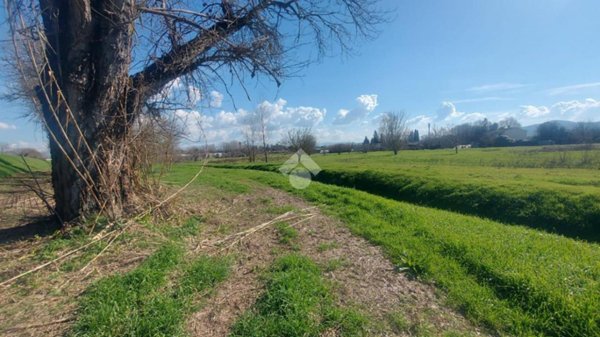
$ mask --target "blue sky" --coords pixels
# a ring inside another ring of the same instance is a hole
[[[381,26],[382,33],[376,40],[358,42],[354,56],[327,58],[302,72],[302,77],[289,79],[279,89],[273,84],[264,82],[250,86],[250,102],[239,88],[233,88],[236,110],[230,97],[206,93],[206,100],[213,100],[212,107],[195,108],[180,114],[200,118],[208,141],[217,143],[224,140],[240,139],[243,119],[252,110],[263,109],[271,114],[272,142],[278,142],[289,127],[312,126],[321,142],[348,141],[359,142],[377,128],[377,116],[382,112],[403,110],[408,114],[411,128],[426,129],[427,123],[438,126],[453,125],[486,117],[494,121],[513,116],[526,125],[553,119],[584,121],[600,119],[600,0],[386,0],[381,2],[384,8],[395,8],[394,20]],[[17,116],[26,108],[1,102],[0,127],[0,143],[40,144],[45,140],[37,127]],[[196,136],[199,129],[190,123],[189,131]],[[225,92],[217,86],[214,91]]]

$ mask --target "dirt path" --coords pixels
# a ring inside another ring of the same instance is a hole
[[[314,210],[317,216],[294,227],[298,230],[297,246],[293,249],[279,243],[277,231],[272,226],[247,238],[229,252],[236,257],[236,266],[231,276],[207,302],[205,306],[189,320],[188,329],[192,336],[226,336],[230,327],[241,314],[250,307],[262,291],[259,275],[277,257],[290,250],[309,256],[323,266],[326,271],[325,276],[334,283],[340,299],[340,304],[357,307],[377,322],[368,335],[385,336],[440,335],[450,331],[462,334],[479,335],[484,334],[462,316],[444,305],[444,298],[432,286],[424,284],[397,270],[383,255],[381,251],[364,240],[351,234],[340,222]],[[226,227],[233,232],[249,228],[276,216],[263,210],[304,209],[311,206],[302,200],[277,190],[266,188],[242,200],[229,201],[230,205],[217,208],[227,210],[227,216],[208,214],[208,220],[214,235],[222,228]]]

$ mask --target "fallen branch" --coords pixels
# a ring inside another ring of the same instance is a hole
[[[233,247],[234,245],[239,243],[247,237],[257,232],[265,229],[274,222],[273,222],[266,225],[261,225],[260,228],[256,228],[256,227],[251,231],[247,233],[233,241],[230,245],[226,247],[221,249],[220,251],[227,250]],[[306,218],[300,220],[294,223],[289,225],[290,227],[294,227],[301,223],[309,220],[315,217],[315,215],[313,214],[308,214]],[[290,219],[285,219],[288,220]]]
[[[1,286],[5,286],[14,281],[22,277],[37,271],[64,259],[72,255],[77,252],[78,252],[95,243],[116,232],[117,231],[112,231],[102,236],[87,243],[56,258],[50,261],[40,265],[34,268],[20,274],[14,277],[4,281],[0,285]]]
[[[18,326],[10,328],[5,329],[4,332],[10,331],[23,330],[31,329],[36,328],[43,327],[51,325],[66,323],[74,320],[76,318],[74,317],[68,317],[62,319],[50,322],[38,324],[29,325],[25,326]]]
[[[228,236],[220,240],[213,242],[209,242],[207,243],[204,241],[198,244],[198,245],[194,251],[196,252],[202,248],[208,246],[213,246],[213,247],[221,245],[233,239],[233,242],[226,247],[222,248],[221,251],[228,249],[248,236],[255,233],[265,229],[266,228],[277,222],[295,220],[299,218],[303,218],[301,220],[293,224],[293,226],[312,218],[316,215],[312,213],[301,214],[297,214],[292,211],[280,215],[268,221],[253,227],[237,233]],[[314,207],[309,207],[300,211],[304,212],[316,208]]]

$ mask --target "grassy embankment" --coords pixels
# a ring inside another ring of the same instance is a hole
[[[29,171],[23,161],[21,157],[12,155],[0,154],[0,178],[7,177],[15,174],[22,173],[28,173]],[[26,160],[29,165],[34,172],[39,171],[48,171],[50,168],[50,164],[43,160],[31,158],[26,158]]]
[[[508,226],[489,220],[387,199],[352,189],[316,183],[304,190],[293,189],[285,177],[278,174],[246,170],[231,170],[209,169],[205,176],[218,181],[219,177],[237,177],[240,181],[251,180],[290,192],[322,206],[328,212],[344,221],[353,232],[380,246],[395,264],[436,285],[447,293],[450,304],[458,308],[474,321],[496,331],[517,335],[574,336],[588,336],[600,334],[600,261],[600,248],[597,244],[587,243],[518,226]],[[175,167],[180,174],[190,170],[192,164]]]
[[[397,157],[388,152],[317,155],[312,156],[323,170],[315,177],[316,181],[354,188],[397,200],[484,217],[507,223],[519,224],[590,241],[600,241],[600,151],[596,148],[590,151],[572,150],[567,151],[562,148],[538,148],[471,149],[462,151],[457,155],[449,150],[421,151],[403,151]],[[277,171],[281,163],[277,162],[269,164],[259,163],[250,165],[243,163],[213,164],[218,166],[251,168],[260,170]]]

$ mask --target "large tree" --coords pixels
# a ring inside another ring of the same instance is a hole
[[[42,123],[48,131],[52,164],[52,177],[57,213],[64,220],[70,220],[88,212],[102,211],[113,217],[119,217],[134,198],[136,189],[136,154],[131,145],[135,140],[136,124],[144,114],[162,113],[156,101],[168,84],[181,79],[206,85],[215,80],[244,82],[244,76],[264,75],[279,83],[288,74],[312,59],[304,56],[313,54],[303,47],[292,52],[296,47],[311,44],[322,54],[329,52],[332,45],[346,50],[355,36],[370,37],[381,17],[374,7],[378,0],[104,0],[5,0],[14,43],[16,68],[20,73],[24,92],[31,95]]]
[[[388,112],[383,115],[380,121],[380,137],[383,144],[386,148],[393,151],[396,156],[406,138],[407,134],[406,121],[406,114],[403,112]]]

